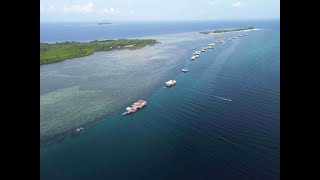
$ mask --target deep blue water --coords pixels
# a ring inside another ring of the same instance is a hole
[[[214,50],[204,52],[197,61],[191,61],[181,65],[189,67],[189,72],[185,74],[180,73],[174,78],[178,81],[176,87],[159,89],[148,98],[148,106],[137,113],[127,116],[116,115],[101,121],[76,137],[68,138],[61,142],[40,149],[40,173],[41,179],[178,179],[280,179],[280,32],[279,21],[263,21],[259,22],[225,22],[214,23],[202,22],[171,24],[173,23],[143,24],[118,24],[99,26],[84,24],[69,25],[49,24],[41,27],[41,41],[88,40],[127,37],[136,37],[155,34],[161,34],[204,30],[212,28],[240,27],[253,25],[262,30],[249,32],[249,36],[218,45]]]
[[[73,41],[84,41],[105,39],[124,38],[140,37],[154,35],[185,32],[210,30],[217,28],[217,29],[224,28],[235,28],[253,26],[262,28],[267,27],[274,26],[279,27],[279,24],[274,21],[269,20],[261,21],[257,21],[252,20],[248,21],[207,21],[199,22],[197,21],[181,22],[114,22],[113,24],[103,25],[96,25],[98,24],[93,22],[83,23],[51,23],[49,22],[40,24],[40,42],[50,42]]]

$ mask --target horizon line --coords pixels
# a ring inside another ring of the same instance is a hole
[[[78,21],[74,20],[58,21],[52,20],[54,21],[41,21],[40,19],[40,23],[63,23],[75,23],[73,22],[82,23],[92,23],[107,22],[111,22],[109,23],[116,22],[194,22],[199,21],[197,22],[212,21],[255,21],[274,20],[279,20],[280,22],[280,18],[258,18],[254,19],[196,19],[198,20],[193,19],[175,20],[90,20]]]

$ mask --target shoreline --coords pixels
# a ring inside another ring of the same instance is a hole
[[[159,43],[157,40],[153,39],[115,39],[113,40],[97,40],[84,42],[74,41],[69,41],[57,43],[40,43],[40,65],[50,64],[63,61],[69,59],[79,58],[82,57],[89,56],[96,52],[103,51],[108,51],[128,49],[130,50],[139,49],[149,45],[150,46]]]
[[[251,29],[243,30],[236,31],[222,32],[212,32],[204,35],[218,35],[226,33],[237,32],[248,32],[257,30],[261,30],[256,28],[255,29]]]
[[[250,26],[246,28],[239,28],[227,29],[223,29],[211,30],[199,32],[199,33],[204,34],[215,34],[224,33],[233,32],[237,32],[247,30],[251,30],[256,28],[252,26]]]

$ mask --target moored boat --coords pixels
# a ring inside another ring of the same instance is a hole
[[[135,112],[139,109],[140,109],[147,105],[147,101],[143,100],[140,100],[136,102],[132,105],[130,106],[132,107],[127,107],[126,110],[127,111],[123,113],[123,115]]]
[[[189,70],[185,68],[181,70],[183,71],[181,72],[185,72],[185,73],[189,71]]]
[[[82,127],[76,128],[76,131],[79,132],[82,130],[84,130],[84,128]]]
[[[170,80],[166,82],[165,81],[165,85],[168,87],[174,86],[176,84],[176,80]]]
[[[200,55],[201,53],[201,51],[196,51],[192,54],[196,55]]]

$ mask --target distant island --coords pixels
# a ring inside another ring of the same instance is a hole
[[[107,22],[100,22],[96,24],[100,25],[111,24],[113,23]]]
[[[118,39],[116,40],[106,40],[98,41],[98,40],[87,42],[76,42],[76,41],[57,43],[52,44],[46,43],[40,43],[40,65],[44,64],[48,64],[74,58],[82,57],[90,55],[98,51],[105,51],[125,49],[136,49],[144,47],[148,45],[153,45],[159,42],[153,39]]]
[[[221,29],[219,30],[205,31],[199,33],[205,34],[220,33],[230,32],[237,31],[241,31],[245,30],[256,29],[252,26],[245,28],[228,29]]]

